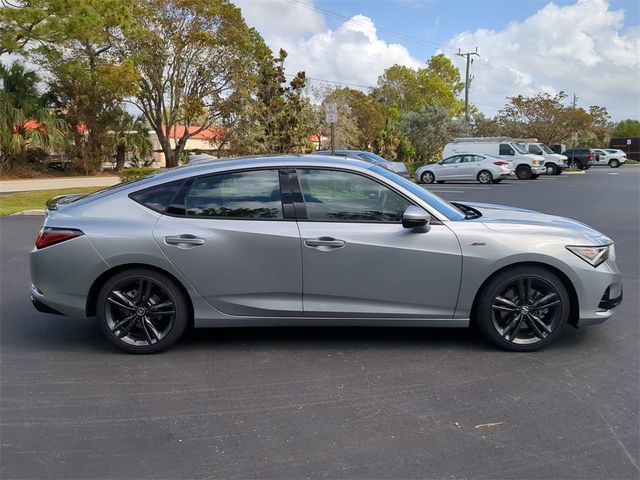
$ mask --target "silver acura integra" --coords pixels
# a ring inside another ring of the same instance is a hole
[[[175,343],[190,323],[197,327],[288,325],[352,325],[466,327],[474,322],[485,336],[502,348],[517,351],[536,350],[556,339],[567,323],[577,326],[604,322],[622,299],[622,288],[612,240],[577,221],[520,209],[473,203],[449,203],[384,168],[359,161],[319,156],[235,159],[180,167],[83,197],[59,197],[49,202],[49,212],[31,253],[32,301],[38,310],[83,318],[96,317],[107,339],[128,352],[151,353]]]

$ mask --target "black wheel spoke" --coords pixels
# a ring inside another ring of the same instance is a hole
[[[169,307],[173,307],[173,303],[169,302],[164,302],[164,303],[153,305],[149,310],[150,312],[155,313],[161,311],[165,308]]]
[[[135,309],[135,306],[131,299],[129,298],[124,294],[120,291],[114,290],[113,292],[112,290],[112,295],[116,297],[119,302],[123,304],[123,308],[134,309]]]
[[[107,297],[107,301],[121,308],[132,311],[135,310],[135,307],[127,305],[111,297]]]
[[[533,331],[538,338],[543,339],[544,339],[545,336],[534,320],[532,319],[530,315],[528,315],[524,318],[526,322]]]
[[[514,317],[506,327],[503,332],[502,335],[506,338],[510,335],[515,328],[520,324],[522,319],[522,315],[518,313],[514,315]]]
[[[145,324],[147,329],[149,330],[151,334],[155,339],[155,341],[159,341],[161,336],[161,335],[150,320],[149,319],[145,319],[143,323]]]
[[[549,293],[542,298],[537,301],[531,306],[531,310],[535,311],[548,308],[553,306],[559,304],[560,302],[556,293]]]
[[[134,318],[130,321],[128,325],[117,333],[118,338],[122,338],[128,335],[131,330],[136,323],[137,323],[138,317],[134,315]]]
[[[138,287],[137,287],[135,304],[139,306],[140,305],[141,305],[144,292],[144,286],[146,282],[145,279],[141,278],[138,282]]]
[[[163,310],[165,311],[151,312],[150,311],[150,315],[153,316],[158,316],[171,315],[175,313],[175,311],[173,310]]]
[[[519,298],[522,303],[526,302],[527,298],[527,294],[525,286],[525,280],[526,279],[522,278],[518,280],[518,292]]]
[[[509,341],[512,341],[517,338],[523,323],[523,319],[522,315],[518,315],[518,320],[515,327],[512,332],[509,336]]]
[[[552,332],[551,328],[547,325],[545,324],[543,320],[532,313],[530,313],[529,316],[536,325],[543,330],[548,334],[551,334]]]
[[[494,303],[492,306],[493,309],[503,311],[508,311],[513,312],[517,310],[518,306],[512,301],[500,296],[499,296],[494,299]]]
[[[126,324],[129,322],[135,323],[134,322],[136,315],[134,314],[127,317],[116,324],[111,330],[114,333],[119,330]]]
[[[149,301],[150,298],[153,285],[151,281],[147,281],[145,287],[141,301],[141,305],[146,305]]]
[[[141,318],[141,325],[143,330],[145,334],[146,340],[150,346],[153,342],[149,329],[147,327],[147,323],[145,318]]]

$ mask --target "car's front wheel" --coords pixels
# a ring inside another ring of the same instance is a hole
[[[533,351],[544,347],[560,335],[569,318],[570,306],[569,295],[566,288],[557,276],[544,268],[524,266],[505,270],[494,277],[483,287],[476,302],[474,315],[484,336],[503,349],[514,351]]]
[[[556,175],[558,171],[558,169],[556,165],[552,163],[548,163],[545,165],[546,169],[546,174],[549,175]]]
[[[186,299],[176,284],[164,274],[148,269],[131,269],[116,274],[107,280],[101,289],[97,299],[97,315],[101,330],[111,342],[123,350],[133,353],[153,353],[168,347],[179,339],[188,325],[190,312]]]
[[[530,167],[526,165],[521,165],[516,168],[516,172],[515,172],[518,179],[523,180],[527,180],[531,179],[532,175],[532,172]]]
[[[422,183],[429,184],[433,183],[435,181],[435,177],[433,173],[428,171],[422,173],[421,178]]]

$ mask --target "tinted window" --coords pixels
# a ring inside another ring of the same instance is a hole
[[[511,146],[507,144],[500,144],[499,149],[499,155],[515,155],[515,153]]]
[[[529,153],[535,154],[542,155],[543,153],[539,146],[535,145],[529,145]]]
[[[187,216],[240,219],[283,219],[283,212],[280,193],[279,174],[277,170],[258,170],[200,177],[196,179],[186,197],[185,204]]]
[[[460,162],[461,158],[460,156],[453,156],[445,159],[440,162],[442,164],[448,165],[458,163]]]
[[[170,204],[184,183],[183,179],[176,181],[156,186],[130,194],[130,198],[147,207],[160,213],[164,212]]]
[[[400,222],[405,210],[411,203],[385,186],[363,176],[346,172],[328,170],[300,169],[298,175],[306,207],[308,219],[318,221],[347,222],[351,221],[370,222]]]

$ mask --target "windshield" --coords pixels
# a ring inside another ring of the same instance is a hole
[[[538,145],[542,150],[544,153],[548,154],[552,154],[554,153],[547,145],[540,143],[542,144],[538,144]]]
[[[512,144],[511,144],[516,151],[521,154],[527,154],[529,153],[526,149],[524,145],[520,143],[514,143]]]
[[[410,181],[386,169],[379,166],[375,166],[370,169],[376,172],[414,194],[451,220],[464,220],[467,216],[459,209],[450,203]]]
[[[373,163],[385,163],[389,162],[389,161],[380,156],[370,152],[362,152],[359,154],[367,160]]]

